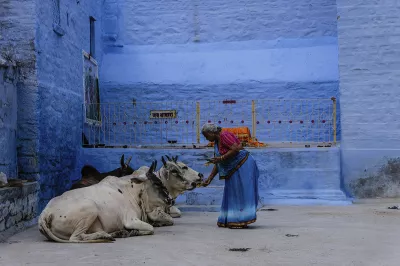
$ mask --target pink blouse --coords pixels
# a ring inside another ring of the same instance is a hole
[[[220,137],[219,150],[220,154],[223,155],[227,153],[230,149],[233,144],[240,144],[240,140],[232,133],[227,131],[223,131],[220,133]]]

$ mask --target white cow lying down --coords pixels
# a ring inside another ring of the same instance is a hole
[[[204,175],[192,169],[182,162],[178,162],[178,156],[171,158],[167,156],[168,161],[166,161],[163,156],[162,159],[163,165],[159,171],[154,173],[160,178],[174,200],[181,194],[186,191],[195,189],[197,185],[201,183]],[[181,217],[181,213],[179,209],[172,205],[167,212],[171,216],[175,218]],[[144,176],[148,170],[148,166],[143,166],[134,172],[133,176]],[[154,226],[158,226],[156,223]]]
[[[82,243],[105,242],[114,241],[115,237],[131,236],[136,235],[150,235],[154,233],[154,227],[142,220],[146,220],[146,213],[157,212],[160,207],[155,209],[146,211],[150,203],[159,206],[168,208],[172,204],[172,200],[166,188],[154,174],[157,162],[153,162],[145,176],[137,176],[125,179],[109,176],[104,179],[99,183],[91,186],[74,190],[68,191],[61,195],[52,199],[40,215],[38,223],[40,232],[50,240],[65,243]]]

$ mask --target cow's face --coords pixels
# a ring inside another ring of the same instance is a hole
[[[197,187],[198,184],[202,182],[203,175],[197,172],[190,168],[185,164],[181,162],[177,162],[177,157],[173,157],[171,160],[167,155],[168,162],[162,157],[163,166],[162,173],[164,177],[173,189],[182,192],[188,190],[192,190]]]
[[[122,155],[120,161],[120,176],[126,176],[131,175],[134,171],[134,169],[130,167],[130,162],[132,158],[132,155],[130,158],[129,157],[125,163],[124,159],[124,155]]]
[[[168,190],[164,185],[159,177],[156,176],[155,171],[157,163],[157,161],[154,161],[149,169],[146,174],[147,180],[146,189],[148,200],[149,207],[168,207],[173,205],[173,200]]]
[[[194,189],[197,185],[202,183],[204,177],[202,173],[200,173],[189,167],[184,163],[182,162],[177,162],[177,165],[181,168],[184,175],[185,179],[191,182],[193,188],[191,189]]]

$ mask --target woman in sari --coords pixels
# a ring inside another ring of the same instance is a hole
[[[230,132],[224,131],[219,127],[213,124],[205,124],[202,129],[202,133],[207,140],[214,142],[214,157],[209,161],[215,164],[210,176],[204,181],[203,186],[208,186],[216,175],[219,174],[220,179],[225,180],[224,192],[220,214],[217,225],[218,227],[239,228],[247,228],[247,225],[255,222],[258,200],[258,183],[259,171],[255,161],[248,151],[244,150],[238,138]]]

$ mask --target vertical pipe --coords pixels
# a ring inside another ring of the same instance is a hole
[[[255,100],[252,100],[252,136],[251,136],[253,141],[257,140],[256,139],[256,117],[255,104]]]
[[[332,97],[331,100],[332,100],[333,108],[333,137],[333,141],[334,145],[336,145],[337,139],[337,120],[336,122],[337,114],[337,102],[335,97]]]
[[[197,143],[200,144],[200,104],[198,101],[196,104],[196,135]]]

